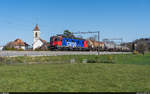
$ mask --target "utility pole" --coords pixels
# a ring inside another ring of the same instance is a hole
[[[100,40],[100,31],[98,31],[98,43]],[[100,44],[98,46],[98,56],[100,53],[99,52]]]
[[[82,34],[93,33],[97,33],[98,35],[98,43],[100,40],[100,31],[96,31],[92,32],[93,31],[90,31],[86,32],[75,32],[71,34]],[[98,46],[98,47],[97,51],[99,56],[100,53],[99,49],[100,47],[100,43]]]

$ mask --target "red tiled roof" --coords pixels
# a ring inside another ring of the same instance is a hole
[[[16,39],[16,40],[8,43],[7,46],[24,46],[28,45],[28,44],[24,42],[20,39]]]
[[[25,43],[20,39],[16,39],[14,42],[15,45],[25,46]]]
[[[38,24],[37,23],[33,31],[40,31],[39,26],[38,28]]]

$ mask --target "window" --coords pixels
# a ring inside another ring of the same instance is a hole
[[[57,41],[58,39],[56,37],[54,41]]]
[[[35,36],[36,38],[38,35],[36,31]]]

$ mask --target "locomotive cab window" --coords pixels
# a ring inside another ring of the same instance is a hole
[[[55,38],[55,41],[57,41],[57,38]]]
[[[55,41],[59,41],[59,38],[57,37],[56,36]]]

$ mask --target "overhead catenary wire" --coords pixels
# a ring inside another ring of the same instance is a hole
[[[100,31],[94,31],[82,32],[78,31],[80,32],[72,32],[72,34],[84,34],[93,33],[97,33],[98,35],[97,34],[98,38],[98,43],[100,40]],[[98,52],[97,50],[99,56],[100,53],[99,50],[100,47],[98,47]],[[100,46],[100,45],[99,44],[99,46]]]

